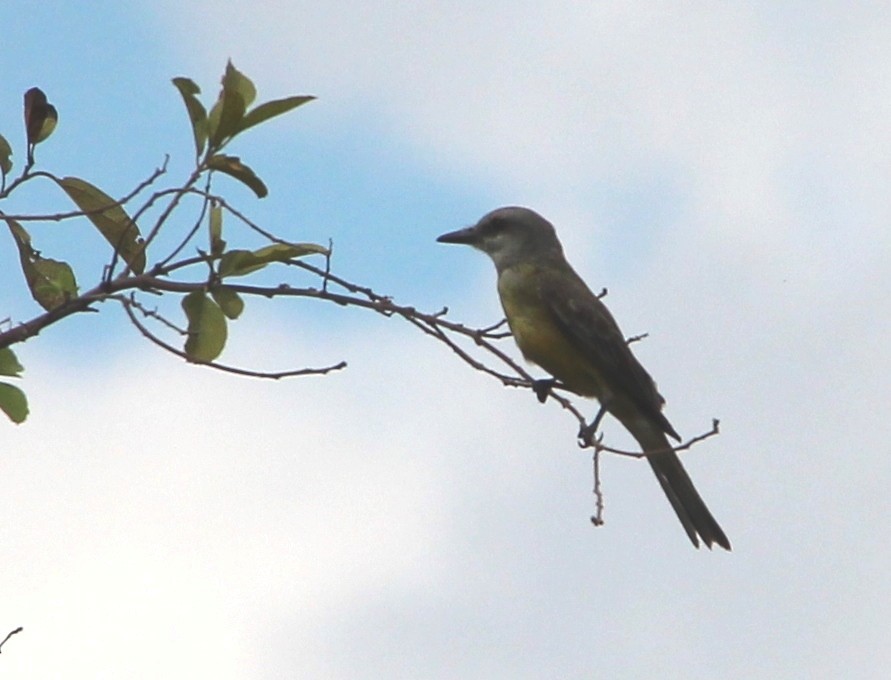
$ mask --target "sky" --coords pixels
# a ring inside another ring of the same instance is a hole
[[[261,200],[225,177],[214,185],[256,222],[292,241],[334,242],[333,271],[405,303],[478,327],[500,320],[492,265],[481,254],[434,240],[503,204],[532,206],[555,224],[571,262],[594,290],[608,287],[607,303],[627,335],[650,333],[634,350],[667,398],[666,415],[683,435],[694,436],[720,417],[721,434],[682,454],[689,473],[734,545],[731,553],[692,548],[644,462],[615,457],[602,461],[606,524],[592,527],[591,459],[575,445],[576,422],[552,402],[541,406],[529,391],[504,388],[402,321],[308,301],[254,302],[231,329],[225,362],[268,370],[349,362],[346,371],[276,382],[234,377],[184,363],[145,342],[114,306],[58,324],[16,348],[32,413],[25,424],[0,423],[0,635],[23,626],[1,649],[3,678],[780,678],[883,678],[889,665],[891,422],[886,418],[891,267],[891,9],[879,2],[690,3],[454,2],[96,2],[87,13],[73,3],[11,1],[0,6],[3,34],[14,37],[0,56],[0,128],[22,164],[21,95],[39,85],[61,113],[58,129],[37,151],[41,169],[91,180],[112,195],[124,194],[170,156],[169,181],[188,176],[192,136],[172,76],[189,76],[211,101],[228,58],[256,82],[260,100],[310,93],[319,99],[246,135],[231,148],[265,180],[271,195]],[[45,255],[73,262],[82,290],[100,277],[104,245],[85,223],[30,225],[33,241]],[[0,237],[0,317],[21,323],[41,312],[26,292],[11,238]],[[0,210],[48,212],[68,206],[49,186],[15,194]],[[607,441],[629,444],[618,423],[606,420]],[[258,244],[232,223],[229,243]],[[290,270],[280,270],[270,280],[298,284]]]

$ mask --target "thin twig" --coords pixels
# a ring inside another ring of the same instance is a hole
[[[593,493],[595,500],[595,514],[591,516],[590,521],[595,526],[602,526],[604,523],[603,515],[604,507],[604,500],[601,487],[600,472],[600,461],[599,456],[600,450],[595,449],[592,459],[593,473]]]
[[[101,214],[114,207],[123,207],[164,174],[165,174],[169,157],[165,157],[163,165],[152,172],[150,176],[141,182],[130,192],[123,197],[99,208],[88,211],[78,210],[51,214],[35,215],[4,215],[4,219],[14,220],[21,222],[36,222],[53,221],[57,222],[80,217],[88,217],[92,215]],[[29,177],[45,177],[51,179],[61,185],[61,180],[52,174],[43,172],[34,172]]]
[[[202,165],[198,165],[189,176],[182,186],[173,193],[173,197],[169,204],[162,211],[151,230],[148,233],[144,240],[143,249],[147,250],[159,233],[161,229],[174,210],[178,205],[183,196],[191,191],[205,169]],[[131,269],[128,263],[118,278],[128,275]]]
[[[224,372],[250,377],[276,380],[288,377],[315,375],[322,375],[345,368],[347,364],[344,360],[336,364],[320,368],[306,368],[286,371],[270,372],[251,370],[227,365],[216,362],[197,362],[182,351],[165,342],[152,333],[136,316],[131,307],[131,301],[124,298],[116,297],[121,303],[130,320],[143,336],[157,346],[172,354],[176,355],[190,363],[194,363],[206,366]]]
[[[622,450],[603,445],[599,440],[587,441],[580,441],[578,445],[582,448],[594,447],[596,451],[603,451],[622,456],[636,458],[638,459],[647,457],[656,456],[667,453],[676,453],[687,450],[697,443],[719,434],[719,419],[715,418],[712,422],[712,427],[709,431],[693,437],[685,442],[675,447],[670,447],[642,452]]]
[[[124,305],[131,305],[138,310],[147,318],[155,319],[156,320],[181,336],[187,335],[188,331],[181,328],[159,313],[157,309],[153,310],[148,309],[131,294],[128,298],[122,295],[113,296]]]
[[[208,208],[214,200],[210,195],[211,175],[209,172],[205,187],[205,197],[201,204],[201,209],[192,227],[187,233],[179,245],[162,260],[158,265],[162,267],[168,263],[181,252],[197,233],[207,213]]]
[[[329,237],[329,245],[326,253],[325,254],[325,263],[324,274],[322,278],[322,288],[323,292],[327,292],[328,283],[331,272],[331,261],[333,253],[333,239]]]
[[[20,626],[8,633],[4,639],[0,643],[0,652],[3,646],[12,636],[17,634],[23,631],[23,627]]]
[[[491,337],[494,331],[504,326],[507,326],[507,318],[505,317],[496,323],[486,327],[479,329],[478,332],[481,336]],[[504,335],[510,335],[509,329]],[[502,335],[498,333],[497,337],[502,337]]]

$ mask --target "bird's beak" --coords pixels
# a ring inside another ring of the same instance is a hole
[[[442,235],[437,238],[437,242],[458,244],[475,245],[478,240],[478,232],[475,226],[447,233]]]

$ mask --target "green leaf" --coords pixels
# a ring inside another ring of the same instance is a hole
[[[209,136],[212,149],[219,149],[230,139],[236,135],[247,108],[256,96],[256,90],[252,82],[235,68],[229,60],[222,81],[222,87],[217,101],[211,111],[209,117]]]
[[[190,79],[183,77],[178,77],[171,80],[177,88],[182,97],[188,113],[192,127],[197,157],[203,153],[208,137],[208,124],[206,111],[196,95],[200,94],[200,88]]]
[[[19,377],[19,374],[25,369],[18,361],[14,353],[10,348],[7,347],[0,350],[0,375],[15,377]]]
[[[279,243],[275,243],[255,251],[254,252],[255,257],[265,262],[284,261],[313,254],[318,254],[327,255],[330,250],[320,245],[312,243],[297,243],[293,244]]]
[[[320,245],[309,243],[301,243],[297,244],[273,244],[253,252],[245,250],[234,250],[226,252],[220,260],[219,273],[220,277],[245,275],[258,270],[273,262],[282,262],[312,254],[327,254],[328,250]]]
[[[313,96],[293,96],[287,98],[266,102],[256,107],[245,115],[237,129],[237,134],[245,130],[272,118],[283,114],[316,98]]]
[[[33,144],[43,124],[46,114],[45,110],[48,103],[46,95],[40,88],[32,87],[24,93],[24,119],[26,131],[27,144]]]
[[[227,65],[222,81],[224,90],[233,91],[237,92],[241,97],[244,102],[246,107],[251,105],[256,97],[256,89],[252,81],[242,73],[236,69],[230,60]]]
[[[59,181],[60,185],[117,252],[127,263],[133,272],[140,274],[144,271],[146,260],[144,245],[137,226],[117,202],[98,188],[82,179],[74,177],[66,177]]]
[[[234,320],[240,316],[244,308],[244,302],[237,292],[226,286],[218,286],[211,289],[211,294],[227,318]]]
[[[7,140],[0,134],[0,172],[4,175],[8,174],[11,170],[13,166],[11,159],[12,154],[12,150]]]
[[[38,258],[33,264],[38,276],[35,283],[32,287],[32,292],[35,298],[45,309],[50,310],[77,296],[77,286],[74,274],[70,266],[65,262],[42,258]]]
[[[28,90],[24,96],[24,115],[28,145],[35,145],[45,140],[54,130],[58,121],[58,114],[54,106],[48,103],[46,96],[39,88],[35,87]]]
[[[226,242],[222,238],[222,207],[214,202],[211,206],[209,214],[209,230],[210,250],[212,255],[219,255],[225,250]]]
[[[268,194],[268,190],[264,183],[260,180],[250,168],[242,163],[239,157],[217,154],[208,159],[207,165],[208,169],[220,171],[237,179],[254,191],[258,198],[263,198]]]
[[[66,263],[42,257],[31,245],[30,234],[17,222],[7,218],[7,223],[18,248],[21,266],[32,297],[45,309],[49,311],[77,296],[77,284],[71,267]]]
[[[17,387],[6,383],[0,382],[0,408],[10,419],[14,423],[19,424],[23,422],[27,417],[29,411],[26,397],[23,391]]]
[[[175,77],[171,81],[184,97],[193,97],[201,93],[200,88],[192,79],[185,77]]]
[[[257,264],[252,252],[247,250],[231,250],[224,253],[220,259],[219,270],[220,277],[244,275],[261,268],[266,265],[261,264]]]
[[[49,137],[56,128],[58,121],[58,113],[54,106],[48,104],[46,108],[46,116],[34,142],[35,145],[43,141]]]
[[[191,361],[202,363],[213,361],[222,351],[225,345],[227,337],[227,326],[225,317],[219,305],[212,300],[202,291],[194,291],[183,298],[182,307],[188,319],[188,338],[185,344],[185,351]]]

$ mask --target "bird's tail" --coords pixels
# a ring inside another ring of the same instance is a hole
[[[699,548],[699,538],[710,548],[715,544],[731,551],[730,542],[702,499],[676,453],[673,452],[665,435],[661,433],[650,433],[644,445],[644,451],[648,453],[647,458],[661,486],[694,546]]]

